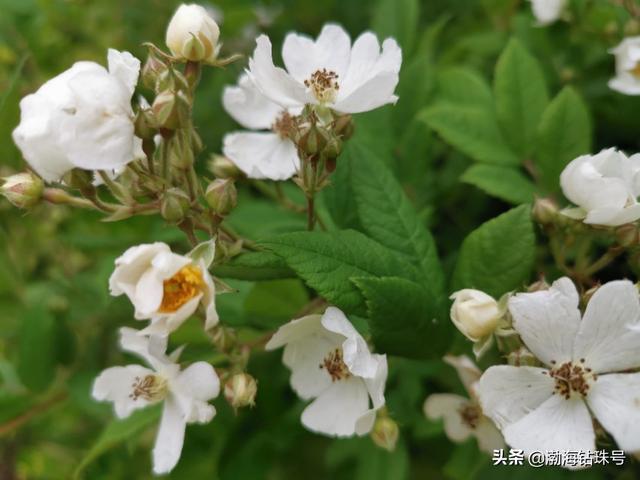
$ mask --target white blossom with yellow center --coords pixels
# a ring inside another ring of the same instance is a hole
[[[626,38],[609,52],[615,55],[616,63],[616,76],[609,81],[609,87],[614,90],[627,95],[640,95],[640,36]]]
[[[196,311],[200,304],[205,308],[205,328],[210,329],[218,323],[218,317],[215,306],[215,285],[203,261],[195,262],[189,257],[173,253],[168,245],[158,242],[132,247],[116,260],[116,267],[109,282],[111,294],[115,296],[123,294],[128,296],[135,308],[135,318],[141,320],[151,319],[149,326],[140,332],[144,334],[167,335],[175,330]]]

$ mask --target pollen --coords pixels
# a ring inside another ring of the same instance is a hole
[[[640,62],[638,62],[633,68],[628,71],[637,78],[640,78]]]
[[[597,380],[597,375],[593,373],[591,368],[587,368],[584,364],[584,358],[577,362],[566,362],[556,367],[549,372],[550,377],[555,380],[554,394],[558,394],[568,399],[571,397],[574,392],[584,397],[588,393],[591,383]]]
[[[479,406],[472,403],[467,403],[461,407],[458,411],[460,415],[463,424],[467,426],[471,429],[476,429],[482,414]]]
[[[318,101],[322,103],[333,102],[339,89],[338,78],[339,77],[337,73],[333,71],[329,71],[325,68],[315,71],[310,78],[304,81],[304,85],[311,90]]]
[[[327,371],[333,382],[345,379],[351,377],[351,373],[348,368],[343,359],[343,353],[341,348],[336,348],[327,355],[319,366],[319,368]]]
[[[176,311],[186,303],[193,298],[204,291],[205,285],[201,270],[197,266],[191,265],[186,265],[172,277],[163,282],[163,298],[158,312],[163,313],[172,313]]]
[[[167,381],[158,375],[148,375],[144,377],[135,377],[135,381],[131,386],[132,390],[128,397],[134,401],[140,398],[150,402],[162,400],[166,395],[168,388]]]
[[[271,128],[281,139],[285,139],[290,137],[296,127],[296,123],[295,118],[285,110],[278,117],[272,125]]]

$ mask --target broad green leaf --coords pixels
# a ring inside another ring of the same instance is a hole
[[[435,79],[435,68],[427,56],[417,56],[403,68],[399,83],[397,89],[397,93],[399,100],[392,110],[393,120],[393,126],[396,132],[402,133],[406,127],[406,124],[414,117],[416,113],[426,105],[428,100],[434,92],[436,84]]]
[[[23,320],[19,340],[18,374],[25,386],[34,391],[43,391],[50,384],[54,377],[58,352],[56,347],[57,333],[55,319],[44,303],[36,303],[26,311]]]
[[[410,53],[416,40],[417,28],[419,13],[419,4],[418,0],[377,0],[372,21],[372,29],[378,34],[380,38],[392,37],[396,39],[400,45],[405,55]]]
[[[160,415],[160,406],[150,407],[137,411],[127,418],[120,420],[113,420],[104,430],[93,445],[85,455],[75,471],[74,477],[77,479],[82,478],[82,472],[96,459],[107,451],[137,435],[154,423],[158,422]]]
[[[331,303],[350,313],[364,316],[367,312],[362,294],[350,279],[368,277],[385,277],[392,276],[416,279],[417,273],[411,265],[401,260],[398,256],[381,245],[362,234],[352,230],[333,232],[300,232],[281,235],[259,242],[279,256],[312,288]]]
[[[340,156],[337,162],[337,167],[330,178],[330,185],[321,192],[326,207],[329,212],[334,223],[341,229],[360,229],[355,201],[350,179],[352,166],[351,161],[358,137],[358,131],[356,134],[348,143],[344,151]]]
[[[535,240],[529,205],[521,205],[485,223],[471,233],[463,242],[457,261],[452,280],[453,290],[465,288],[476,288],[496,297],[522,286],[529,279],[535,258]]]
[[[437,79],[437,102],[444,102],[467,107],[474,106],[493,108],[493,96],[490,87],[484,78],[474,70],[463,67],[451,67],[439,72]]]
[[[401,186],[376,152],[368,149],[366,145],[359,145],[352,156],[352,168],[351,179],[356,201],[359,219],[364,231],[372,238],[384,246],[403,255],[407,261],[418,266],[425,280],[424,284],[429,286],[434,294],[443,293],[444,280],[435,242],[432,236],[418,216],[410,201],[405,195]]]
[[[257,251],[244,253],[221,265],[214,266],[212,270],[215,275],[222,278],[228,278],[242,280],[249,280],[253,281],[292,278],[296,275],[279,256],[267,251]]]
[[[368,312],[369,328],[378,351],[394,355],[413,358],[439,358],[449,347],[452,330],[451,325],[442,310],[443,296],[437,297],[427,288],[409,280],[394,277],[370,278],[354,278],[353,280],[365,297]]]
[[[421,119],[425,122],[450,144],[473,159],[479,162],[498,165],[516,165],[520,163],[518,158],[505,142],[496,120],[495,113],[492,109],[486,106],[466,106],[442,104],[427,109],[419,114]]]
[[[535,191],[535,186],[531,180],[527,177],[517,168],[482,164],[475,164],[465,171],[460,180],[475,186],[490,195],[501,199],[513,204],[519,204],[532,202]]]
[[[496,65],[494,84],[494,93],[496,105],[496,114],[509,145],[523,158],[529,155],[534,147],[538,125],[548,102],[548,94],[544,75],[538,62],[522,45],[517,39],[512,39],[501,55]]]
[[[256,326],[273,329],[292,319],[295,315],[309,300],[309,294],[300,279],[287,279],[261,282],[253,286],[247,297],[244,304],[245,315],[248,323]]]
[[[589,153],[591,149],[592,130],[589,112],[586,105],[577,93],[570,87],[566,87],[553,100],[544,112],[538,132],[538,142],[535,157],[535,163],[541,178],[541,182],[548,192],[555,192],[559,190],[559,176],[563,169],[570,161],[583,154]]]

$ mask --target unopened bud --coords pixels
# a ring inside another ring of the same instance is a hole
[[[329,140],[323,152],[323,153],[327,159],[335,159],[339,156],[342,151],[342,147],[343,143],[339,138],[334,137]]]
[[[231,212],[231,211],[237,204],[237,192],[233,180],[229,179],[217,179],[210,183],[205,193],[206,201],[212,210],[219,215],[224,216]]]
[[[504,313],[495,299],[489,295],[481,291],[472,289],[464,289],[454,293],[450,298],[454,300],[450,313],[451,319],[458,330],[470,340],[476,342],[487,336],[494,332],[498,324]]]
[[[154,121],[152,113],[150,109],[140,108],[137,113],[134,121],[135,135],[140,138],[146,140],[153,139],[157,132],[157,131],[154,127]]]
[[[85,197],[89,197],[95,194],[95,187],[93,183],[94,178],[91,172],[82,169],[74,168],[63,176],[63,181],[70,187],[79,190]]]
[[[618,244],[624,247],[629,247],[637,245],[640,243],[640,232],[638,228],[635,224],[626,224],[616,228],[615,233]]]
[[[218,325],[210,330],[209,333],[211,337],[212,342],[218,350],[225,353],[230,351],[234,348],[237,343],[237,334],[234,329],[220,325]],[[217,257],[217,250],[216,255]]]
[[[144,85],[151,90],[155,90],[158,84],[160,78],[169,68],[166,63],[157,56],[157,54],[150,50],[146,61],[141,70],[141,78]]]
[[[315,125],[311,125],[302,134],[299,141],[299,146],[307,155],[312,156],[317,154],[324,150],[328,140],[327,137],[327,132]]]
[[[211,61],[215,59],[220,31],[216,22],[202,6],[192,4],[188,5],[183,4],[177,10],[169,23],[166,34],[166,44],[174,56],[180,59],[197,62],[202,61]]]
[[[222,155],[212,155],[208,165],[209,169],[214,175],[217,178],[225,179],[228,178],[234,179],[239,177],[241,174],[240,170],[237,167],[230,159]]]
[[[531,293],[539,291],[544,291],[549,290],[550,286],[546,281],[544,278],[541,279],[533,283],[528,287],[527,288],[527,292]]]
[[[543,225],[552,223],[557,218],[558,212],[558,208],[552,200],[545,198],[540,198],[535,201],[532,212],[533,218],[539,223]]]
[[[394,451],[399,437],[399,428],[396,422],[385,414],[377,418],[370,435],[374,443],[378,446],[390,452]]]
[[[538,366],[539,362],[535,356],[527,349],[525,347],[521,347],[514,351],[510,352],[507,356],[507,361],[509,365],[518,366]]]
[[[191,135],[188,129],[180,129],[175,132],[175,134],[168,142],[168,155],[170,164],[174,167],[183,170],[189,169],[193,164],[195,160]]]
[[[30,172],[24,172],[3,178],[3,183],[0,189],[0,194],[4,196],[10,202],[18,208],[27,209],[32,207],[38,203],[42,197],[44,189],[44,184],[41,178]]]
[[[341,115],[336,118],[334,123],[334,127],[333,132],[337,135],[339,135],[342,140],[348,140],[352,136],[354,131],[354,127],[353,120],[351,115]]]
[[[153,102],[152,109],[157,126],[164,129],[175,130],[184,124],[190,113],[190,101],[182,91],[175,91],[167,90],[159,94]]]
[[[225,397],[228,403],[235,409],[246,407],[248,406],[253,407],[255,404],[255,399],[257,392],[257,381],[250,375],[246,373],[239,373],[234,375],[225,383],[224,392]]]
[[[169,189],[163,194],[161,202],[160,212],[163,218],[169,222],[175,223],[181,221],[185,216],[189,209],[190,204],[190,200],[187,194],[181,190],[176,188]]]

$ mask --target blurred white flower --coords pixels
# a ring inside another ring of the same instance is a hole
[[[120,343],[123,350],[134,353],[147,362],[151,369],[138,365],[108,368],[101,373],[94,382],[92,394],[96,400],[113,402],[117,417],[126,418],[134,411],[159,402],[164,401],[162,417],[153,452],[153,469],[156,474],[164,474],[170,472],[178,462],[183,446],[186,424],[195,422],[208,423],[215,415],[216,409],[207,402],[218,396],[220,388],[219,379],[213,367],[205,362],[195,362],[182,371],[177,363],[178,350],[170,356],[166,356],[167,341],[166,337],[153,336],[149,337],[141,336],[135,329],[123,328],[120,331]]]
[[[459,395],[446,393],[431,394],[425,401],[423,408],[425,415],[432,420],[443,419],[446,436],[454,442],[459,443],[466,441],[470,436],[474,436],[478,442],[479,449],[491,455],[495,449],[504,448],[504,440],[492,421],[484,415],[480,406],[475,389],[478,381],[482,373],[474,363],[466,356],[445,356],[444,361],[455,368],[468,394],[468,398]]]
[[[629,452],[640,451],[640,373],[623,373],[640,367],[640,302],[637,288],[627,280],[609,282],[600,287],[591,298],[582,319],[579,307],[579,295],[571,280],[565,277],[553,283],[549,290],[519,294],[509,300],[514,326],[529,350],[544,364],[546,368],[523,366],[492,366],[481,376],[477,390],[484,413],[492,419],[501,430],[508,445],[528,453],[535,451],[594,451],[595,437],[592,414],[613,437],[620,448]]]
[[[272,130],[259,132],[235,132],[227,134],[224,138],[223,153],[241,170],[250,178],[260,179],[285,180],[293,176],[299,168],[299,159],[296,147],[288,135],[292,121],[292,117],[300,113],[300,109],[286,109],[272,102],[259,91],[247,75],[241,75],[237,86],[226,87],[223,93],[223,105],[227,112],[242,126],[251,130]]]
[[[116,267],[109,281],[110,292],[114,297],[125,293],[135,307],[135,317],[140,320],[151,319],[150,324],[140,333],[147,334],[167,335],[175,330],[194,313],[200,304],[204,306],[206,313],[205,329],[210,329],[218,323],[218,317],[215,306],[215,287],[213,281],[203,260],[195,262],[189,257],[173,253],[168,245],[158,242],[151,244],[144,244],[132,247],[116,260]]]
[[[622,42],[609,52],[615,55],[616,63],[616,76],[609,81],[609,88],[628,95],[640,95],[640,36],[633,37],[625,38]]]
[[[167,28],[166,35],[166,44],[175,57],[191,61],[214,61],[218,52],[219,27],[214,19],[204,7],[196,4],[182,4],[175,12]]]
[[[376,36],[370,32],[362,33],[352,45],[348,33],[340,26],[329,24],[324,26],[316,41],[308,37],[294,33],[287,34],[283,46],[282,55],[286,70],[274,66],[270,39],[264,35],[259,36],[254,54],[250,60],[248,73],[260,91],[275,103],[286,108],[300,108],[307,104],[320,104],[344,113],[356,113],[369,111],[387,104],[395,104],[398,98],[394,93],[402,60],[401,49],[393,38],[387,38],[382,45],[382,51]]]
[[[58,181],[67,172],[74,168],[90,170],[113,170],[121,168],[131,161],[142,156],[141,140],[134,135],[133,111],[130,103],[138,77],[140,62],[129,53],[109,49],[108,54],[109,70],[94,62],[77,62],[71,68],[43,84],[36,92],[25,97],[20,102],[21,122],[13,132],[13,138],[29,165],[47,181]]]
[[[303,425],[311,431],[328,435],[342,437],[367,434],[373,427],[377,412],[385,403],[384,392],[387,375],[387,364],[386,355],[371,354],[365,341],[352,325],[341,310],[329,306],[323,315],[311,315],[292,321],[278,329],[266,346],[267,351],[284,346],[283,363],[292,370],[291,386],[303,400],[315,399],[304,411],[301,418]]]
[[[539,26],[545,26],[557,21],[560,17],[567,3],[567,0],[530,0],[533,12],[537,20]]]
[[[453,293],[449,298],[454,300],[450,312],[450,317],[456,328],[470,340],[476,342],[491,334],[495,331],[504,312],[495,299],[489,295],[481,291],[472,289],[464,289]]]
[[[614,148],[610,148],[595,155],[586,155],[578,157],[566,166],[560,177],[560,182],[564,195],[580,208],[566,210],[562,212],[574,218],[583,219],[585,223],[609,226],[616,226],[636,221],[640,216],[640,205],[637,200],[640,190],[640,153],[629,157]]]

